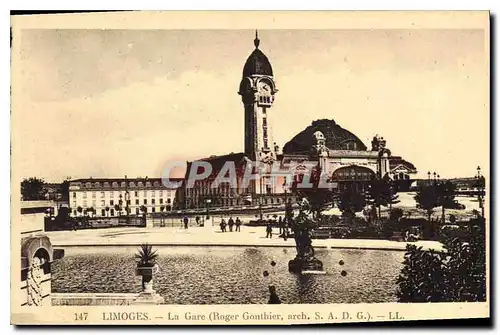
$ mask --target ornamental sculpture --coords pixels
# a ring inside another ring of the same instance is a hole
[[[42,300],[43,294],[41,286],[42,276],[41,262],[38,257],[34,257],[28,271],[27,282],[27,289],[28,299],[27,304],[30,306],[42,306]]]
[[[323,265],[321,261],[315,258],[315,254],[311,238],[311,231],[318,225],[314,220],[310,218],[311,213],[311,209],[307,200],[304,197],[299,204],[300,206],[298,217],[293,218],[293,213],[286,213],[286,216],[291,224],[291,228],[293,232],[296,245],[296,250],[297,254],[295,259],[289,261],[289,272],[302,273],[305,271],[323,271]],[[287,208],[287,212],[291,210],[291,206]]]

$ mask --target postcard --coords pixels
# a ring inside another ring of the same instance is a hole
[[[389,322],[438,319],[489,318],[490,147],[490,14],[486,11],[364,12],[360,11],[144,12],[122,12],[12,16],[11,63],[11,169],[11,323],[18,325],[278,325]]]

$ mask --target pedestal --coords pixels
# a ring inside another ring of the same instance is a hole
[[[132,304],[135,305],[156,305],[164,303],[164,298],[162,297],[154,291],[150,292],[141,292],[138,297]]]
[[[304,271],[323,271],[323,263],[319,260],[315,258],[305,259],[297,257],[294,259],[289,261],[288,267],[290,272],[299,274],[303,272]]]

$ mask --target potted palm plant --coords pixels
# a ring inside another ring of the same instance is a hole
[[[151,245],[146,243],[141,245],[136,255],[137,262],[136,275],[142,276],[142,286],[144,293],[154,293],[153,286],[153,273],[157,270],[157,266],[156,261],[158,257],[157,250],[153,250]]]

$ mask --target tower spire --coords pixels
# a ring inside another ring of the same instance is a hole
[[[258,49],[260,42],[259,38],[258,37],[258,32],[256,29],[255,34],[254,44],[256,49]]]

